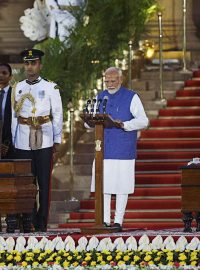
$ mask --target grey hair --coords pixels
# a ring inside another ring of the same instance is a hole
[[[120,68],[114,67],[108,67],[110,68],[106,69],[105,74],[105,76],[107,72],[108,73],[117,72],[120,78],[123,74],[122,75],[122,70]]]

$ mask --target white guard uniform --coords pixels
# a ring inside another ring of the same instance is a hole
[[[27,97],[24,101],[17,116],[14,108],[12,114],[12,129],[13,143],[15,148],[23,150],[31,150],[29,144],[30,125],[20,124],[18,121],[17,117],[20,116],[24,118],[43,116],[51,116],[52,120],[48,122],[41,125],[42,129],[42,144],[41,148],[45,148],[52,147],[54,143],[61,143],[63,115],[61,97],[58,88],[56,84],[43,79],[40,76],[37,83],[33,84],[28,84],[26,80],[18,82],[14,90],[13,96],[13,100],[15,104],[19,104],[19,100],[26,94],[30,94],[35,100],[35,113],[33,104]]]
[[[124,160],[104,159],[104,193],[113,194],[130,194],[134,192],[135,182],[135,159],[131,160]],[[140,130],[147,127],[149,122],[145,112],[141,101],[138,95],[134,95],[130,107],[130,111],[134,118],[129,121],[124,122],[124,131]],[[93,163],[92,175],[91,192],[95,192],[95,169]]]

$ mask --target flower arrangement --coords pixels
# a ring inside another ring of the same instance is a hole
[[[45,237],[39,240],[35,237],[31,236],[26,240],[22,235],[15,240],[11,237],[5,239],[0,236],[0,269],[4,270],[11,269],[23,269],[27,268],[42,269],[46,268],[55,270],[64,269],[80,270],[87,269],[129,269],[133,270],[142,269],[146,270],[149,269],[200,269],[200,243],[199,239],[195,237],[188,243],[187,239],[182,236],[176,241],[169,235],[165,240],[159,235],[150,241],[147,235],[143,235],[137,243],[135,238],[131,236],[125,241],[121,237],[116,239],[112,242],[111,238],[105,238],[101,240],[93,236],[89,240],[85,237],[81,237],[76,244],[72,237],[68,236],[64,240],[57,236],[53,240],[49,240]]]

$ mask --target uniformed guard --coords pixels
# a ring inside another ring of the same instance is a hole
[[[27,79],[19,82],[15,85],[12,98],[13,109],[12,112],[12,131],[13,143],[15,147],[17,159],[32,159],[32,171],[39,187],[39,205],[35,210],[33,216],[33,224],[36,231],[46,231],[47,227],[49,204],[50,182],[52,166],[52,159],[53,155],[61,141],[63,117],[62,103],[59,88],[56,83],[47,80],[40,77],[40,71],[42,67],[42,63],[41,59],[44,54],[41,50],[29,49],[20,53],[23,59]],[[29,231],[29,229],[24,228],[24,231]]]

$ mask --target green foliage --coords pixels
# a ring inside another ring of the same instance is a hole
[[[70,8],[70,12],[75,16],[77,22],[74,28],[70,30],[70,34],[64,44],[57,39],[50,39],[45,41],[36,47],[44,50],[46,55],[44,61],[43,74],[48,78],[58,83],[63,90],[62,97],[65,103],[69,99],[78,97],[80,92],[85,98],[89,89],[95,88],[97,78],[101,78],[103,70],[114,64],[115,59],[123,57],[123,50],[128,50],[128,43],[131,39],[134,47],[137,47],[138,42],[145,31],[145,26],[151,16],[156,12],[157,6],[156,0],[86,0],[77,8]]]

